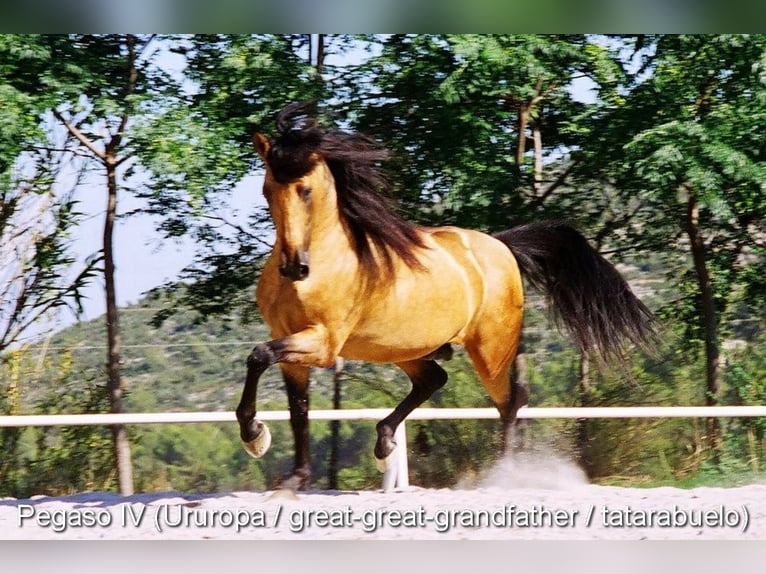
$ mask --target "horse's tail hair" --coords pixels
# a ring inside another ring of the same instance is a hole
[[[593,248],[582,234],[570,225],[559,221],[544,221],[519,226],[494,235],[511,250],[516,259],[522,274],[532,287],[546,294],[548,306],[557,324],[570,334],[579,349],[589,354],[594,350],[605,360],[616,357],[622,359],[630,343],[649,351],[655,338],[653,314],[636,296],[614,266]]]

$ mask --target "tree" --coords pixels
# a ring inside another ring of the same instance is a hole
[[[163,159],[178,166],[179,161],[174,154],[184,153],[187,148],[179,145],[154,150],[151,163],[143,153],[147,141],[164,142],[169,129],[182,126],[191,128],[180,132],[179,137],[186,136],[185,146],[194,145],[190,138],[199,133],[189,115],[182,113],[186,103],[179,79],[168,72],[159,60],[166,55],[165,47],[153,36],[127,35],[82,35],[29,37],[25,40],[45,57],[35,71],[40,85],[29,84],[29,93],[39,93],[47,108],[75,144],[68,149],[83,158],[92,177],[87,182],[96,187],[94,173],[100,173],[106,204],[102,243],[106,306],[107,348],[106,366],[111,412],[122,412],[122,398],[125,383],[121,376],[121,354],[116,289],[114,228],[119,208],[118,201],[122,190],[129,189],[149,195],[153,188],[152,169]],[[129,442],[124,426],[116,425],[112,427],[120,493],[129,494],[133,491]],[[200,175],[187,181],[187,204],[193,203],[196,192],[205,185],[206,172],[200,169]],[[170,116],[175,120],[171,126],[161,126],[156,118]],[[190,162],[190,170],[197,166]]]
[[[80,219],[72,193],[80,174],[76,163],[45,130],[44,104],[38,94],[29,90],[33,71],[45,54],[23,38],[4,35],[0,40],[0,123],[4,127],[0,132],[0,362],[7,387],[0,399],[0,411],[17,415],[22,409],[21,366],[26,354],[23,343],[46,332],[46,320],[52,320],[54,313],[65,307],[79,314],[83,289],[95,273],[96,258],[78,266],[69,248],[69,235]],[[20,429],[1,429],[0,448],[4,454],[0,469],[0,476],[10,492],[20,471],[16,466]]]
[[[52,39],[48,45],[52,61],[62,59],[68,66],[54,76],[48,88],[57,91],[59,96],[51,104],[52,114],[76,141],[83,153],[100,167],[105,178],[106,204],[102,242],[106,307],[107,345],[107,358],[106,367],[111,413],[122,413],[122,395],[125,387],[120,374],[120,359],[119,318],[116,294],[114,228],[117,215],[120,175],[117,170],[132,156],[130,152],[126,153],[124,140],[129,121],[137,106],[140,59],[145,55],[152,39],[139,39],[131,35],[97,37],[87,36]],[[112,428],[119,489],[122,494],[128,495],[133,493],[130,447],[125,426],[115,424]]]
[[[356,129],[372,134],[393,151],[392,167],[398,194],[414,218],[430,222],[454,223],[492,231],[548,214],[553,193],[563,184],[569,171],[559,160],[569,147],[578,145],[577,119],[586,107],[574,98],[569,87],[575,77],[585,74],[596,76],[605,68],[603,51],[596,50],[585,36],[467,35],[396,35],[383,39],[371,38],[381,43],[380,54],[349,75],[348,82],[360,85],[362,92],[349,100],[348,112]]]
[[[637,65],[620,91],[611,91],[594,117],[589,142],[581,157],[584,176],[598,178],[612,189],[624,212],[637,214],[625,228],[623,238],[643,250],[660,248],[666,252],[681,291],[681,299],[673,303],[672,315],[685,330],[688,343],[699,343],[705,355],[705,405],[718,405],[722,390],[721,347],[727,310],[742,301],[742,294],[755,290],[753,269],[763,269],[765,243],[762,231],[766,217],[764,143],[761,135],[766,125],[766,73],[764,69],[766,41],[762,36],[699,36],[657,36],[632,38]],[[716,458],[720,449],[720,431],[717,419],[708,419],[707,440]],[[684,250],[688,254],[690,265],[678,258]]]
[[[22,342],[24,338],[43,335],[45,318],[52,319],[51,312],[67,306],[76,315],[81,311],[82,289],[94,275],[97,259],[92,259],[77,270],[74,257],[68,249],[68,236],[78,220],[79,214],[71,193],[55,192],[54,182],[63,168],[63,159],[57,152],[42,149],[33,154],[27,154],[22,158],[25,174],[6,175],[5,181],[0,186],[0,285],[0,357],[8,349]]]
[[[22,39],[14,36],[4,36],[0,41],[0,97],[4,104],[0,109],[0,122],[4,127],[0,134],[0,354],[30,333],[53,310],[69,304],[76,313],[80,300],[81,290],[92,275],[94,261],[84,267],[78,272],[74,270],[74,259],[67,249],[68,235],[77,222],[78,214],[71,192],[59,184],[61,173],[70,172],[71,189],[76,185],[78,171],[68,155],[60,151],[44,131],[41,118],[45,106],[34,93],[28,93],[29,81],[27,66],[29,62],[38,62],[42,55]]]

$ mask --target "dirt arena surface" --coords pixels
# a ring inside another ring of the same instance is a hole
[[[529,540],[721,540],[766,539],[766,485],[752,485],[733,488],[698,488],[687,490],[669,487],[645,489],[588,485],[575,467],[538,461],[521,468],[500,464],[478,483],[453,489],[424,489],[416,487],[391,491],[309,491],[296,494],[280,491],[205,494],[153,493],[122,497],[113,493],[89,493],[63,497],[40,497],[0,500],[0,539],[96,539],[189,540],[193,539],[292,540]]]

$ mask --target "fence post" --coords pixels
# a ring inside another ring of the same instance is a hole
[[[385,492],[389,492],[395,488],[401,490],[409,488],[407,447],[406,428],[405,421],[402,421],[395,432],[394,437],[394,441],[397,445],[390,461],[384,473],[382,487]]]
[[[395,431],[395,438],[397,445],[396,464],[397,468],[396,485],[400,490],[409,489],[408,460],[408,449],[406,431],[406,422],[404,419]]]

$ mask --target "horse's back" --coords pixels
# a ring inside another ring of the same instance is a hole
[[[359,318],[342,351],[346,358],[386,362],[402,362],[425,356],[446,343],[459,338],[466,325],[470,322],[480,296],[476,294],[481,281],[479,268],[460,247],[460,239],[456,237],[439,238],[430,230],[422,231],[426,248],[417,251],[419,267],[411,267],[401,260],[395,260],[393,274],[370,285],[359,307]]]
[[[499,298],[519,307],[523,306],[523,294],[521,278],[518,266],[513,255],[506,245],[488,234],[473,230],[454,227],[437,227],[429,231],[435,240],[465,267],[475,269],[480,285],[475,288],[482,291],[484,301]]]

